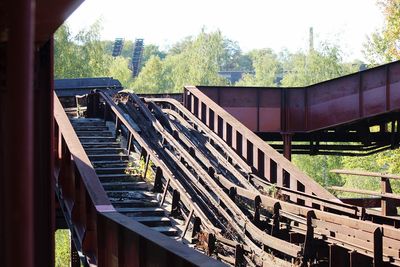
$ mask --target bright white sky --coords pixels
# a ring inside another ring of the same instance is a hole
[[[313,26],[315,44],[325,40],[340,44],[346,59],[363,59],[361,50],[367,36],[383,25],[383,16],[380,9],[376,4],[377,0],[241,0],[204,0],[200,1],[180,0],[86,0],[79,9],[68,19],[68,23],[74,33],[91,24],[100,17],[103,19],[102,39],[114,40],[117,36],[132,40],[136,38],[144,38],[145,44],[155,44],[165,48],[187,36],[198,34],[203,26],[208,30],[220,29],[226,37],[239,42],[241,48],[246,51],[256,48],[272,48],[277,52],[284,48],[294,51],[307,48],[309,27]]]

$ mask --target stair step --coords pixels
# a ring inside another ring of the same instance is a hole
[[[102,154],[100,155],[88,155],[88,156],[91,161],[108,160],[129,160],[129,156],[128,155],[110,154]]]
[[[122,167],[126,168],[128,165],[129,161],[127,160],[108,160],[110,161],[105,160],[105,161],[100,160],[98,161],[92,161],[92,163],[95,168],[108,167]]]
[[[86,149],[104,148],[119,148],[121,147],[119,142],[108,142],[96,143],[98,142],[90,143],[88,142],[82,145]]]
[[[107,137],[89,136],[83,136],[79,138],[82,144],[87,145],[87,144],[100,143],[111,142],[115,142],[115,137]]]
[[[155,200],[151,199],[152,200],[127,200],[123,201],[117,200],[113,200],[111,197],[110,200],[115,208],[120,208],[139,207],[159,207],[159,202]]]
[[[151,216],[155,216],[164,217],[165,215],[165,210],[161,208],[157,207],[139,207],[135,208],[117,208],[117,211],[129,217],[138,217]]]
[[[123,148],[119,147],[116,148],[114,147],[110,148],[85,148],[86,153],[89,155],[109,154],[117,154],[122,153],[126,154],[127,151]]]
[[[88,126],[95,127],[102,127],[106,126],[106,125],[104,120],[98,121],[91,121],[81,120],[77,119],[79,120],[71,120],[72,125],[75,127],[84,127]]]
[[[149,188],[148,184],[144,182],[112,182],[110,183],[102,183],[104,190],[109,192],[112,191],[121,191],[125,190],[125,191],[144,190],[148,190]]]
[[[126,180],[129,182],[142,181],[141,177],[133,175],[123,173],[121,174],[98,174],[98,176],[103,183],[111,182],[115,182],[121,180]]]
[[[76,123],[104,123],[106,122],[102,119],[98,118],[71,118],[70,121],[75,124]]]
[[[123,166],[119,167],[100,167],[96,168],[96,173],[101,175],[102,174],[122,174],[126,175],[127,173],[125,172],[129,171],[129,173],[133,173],[131,172],[135,169],[133,167]]]
[[[79,131],[75,130],[76,134],[80,137],[113,137],[113,133],[109,131]]]
[[[178,235],[178,231],[175,228],[166,226],[161,226],[159,227],[151,227],[151,229],[159,232],[164,234],[168,236],[174,236]]]
[[[171,226],[171,220],[167,217],[149,216],[145,216],[147,217],[132,217],[132,219],[145,225],[151,227]]]
[[[135,200],[146,201],[155,199],[156,195],[154,193],[147,191],[127,191],[124,190],[120,191],[110,191],[106,192],[109,198],[111,198],[118,201],[126,201]]]
[[[74,125],[75,132],[76,131],[106,131],[110,129],[106,126],[98,126],[82,125],[83,126],[79,125],[80,126]]]

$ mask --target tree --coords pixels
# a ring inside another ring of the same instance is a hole
[[[241,70],[240,67],[240,59],[242,55],[242,52],[238,43],[238,42],[230,40],[231,39],[224,39],[223,42],[223,50],[221,58],[220,66],[220,70],[227,71],[234,71]]]
[[[341,51],[338,46],[325,43],[324,42],[319,50],[312,50],[307,53],[299,52],[283,56],[287,59],[283,63],[283,67],[284,75],[282,81],[282,86],[306,86],[345,75],[359,70],[352,65],[344,64],[342,60]]]
[[[160,93],[166,91],[166,85],[164,80],[163,69],[163,63],[159,57],[152,55],[145,65],[138,76],[133,85],[134,92],[139,93]]]
[[[342,168],[342,161],[341,157],[336,156],[316,155],[318,156],[300,155],[293,155],[292,159],[294,164],[296,165],[303,171],[324,187],[335,185],[341,186],[345,183],[345,179],[341,176],[337,174],[332,173],[328,172],[333,169]]]
[[[79,69],[75,68],[79,59],[76,52],[77,50],[77,45],[73,42],[73,38],[69,30],[68,26],[64,24],[57,30],[54,36],[54,43],[55,41],[54,50],[54,72],[55,78],[68,78],[77,77],[79,74]]]
[[[108,75],[114,78],[119,80],[124,88],[130,87],[131,83],[133,82],[132,78],[132,74],[128,67],[129,63],[129,60],[123,57],[119,56],[111,60],[110,64],[109,65],[109,70]]]
[[[111,55],[105,54],[105,45],[100,39],[101,22],[99,19],[87,29],[81,30],[76,36],[72,36],[67,25],[64,24],[55,34],[55,78],[71,78],[90,77],[107,76],[109,75],[109,71],[108,67],[111,61]]]
[[[400,0],[382,0],[378,2],[381,6],[385,17],[385,22],[383,28],[375,31],[367,40],[366,44],[364,46],[364,53],[368,60],[373,64],[380,64],[400,59]]]
[[[277,55],[270,49],[262,49],[260,50],[254,50],[249,52],[249,56],[252,61],[253,69],[254,67],[255,74],[245,74],[241,80],[236,83],[237,86],[276,86],[276,78],[281,68],[280,63],[278,60]]]
[[[158,46],[153,44],[148,44],[150,45],[145,45],[143,51],[142,65],[144,66],[149,59],[153,56],[157,56],[162,60],[166,57],[166,53],[160,50]]]
[[[228,81],[218,75],[220,64],[222,60],[224,49],[224,39],[219,31],[208,33],[203,30],[200,34],[194,38],[186,38],[182,41],[174,45],[163,60],[158,55],[150,57],[132,86],[137,90],[151,90],[147,92],[181,92],[184,85],[226,85]]]

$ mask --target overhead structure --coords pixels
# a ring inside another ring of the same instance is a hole
[[[400,143],[400,61],[392,63],[305,87],[292,88],[203,86],[197,86],[200,92],[215,102],[241,122],[248,128],[281,152],[285,150],[300,154],[327,154],[360,156],[378,152],[383,150],[398,148]]]

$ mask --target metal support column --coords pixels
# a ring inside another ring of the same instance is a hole
[[[293,134],[289,133],[284,133],[282,134],[283,142],[284,149],[283,150],[283,154],[285,158],[291,161],[292,149],[292,138]]]
[[[35,266],[34,255],[35,251],[34,240],[34,190],[33,151],[34,147],[33,136],[33,66],[35,1],[26,0],[5,1],[6,10],[8,10],[8,36],[6,42],[7,57],[6,62],[6,88],[2,96],[2,101],[5,105],[5,114],[2,114],[1,139],[2,144],[0,145],[4,158],[4,165],[0,166],[2,185],[2,213],[8,216],[2,216],[2,235],[0,239],[1,244],[2,262],[3,266]]]
[[[54,255],[55,203],[55,198],[53,172],[53,99],[53,41],[50,40],[45,43],[36,49],[35,57],[34,110],[34,123],[33,127],[34,131],[34,216],[34,228],[35,266],[54,266]]]

